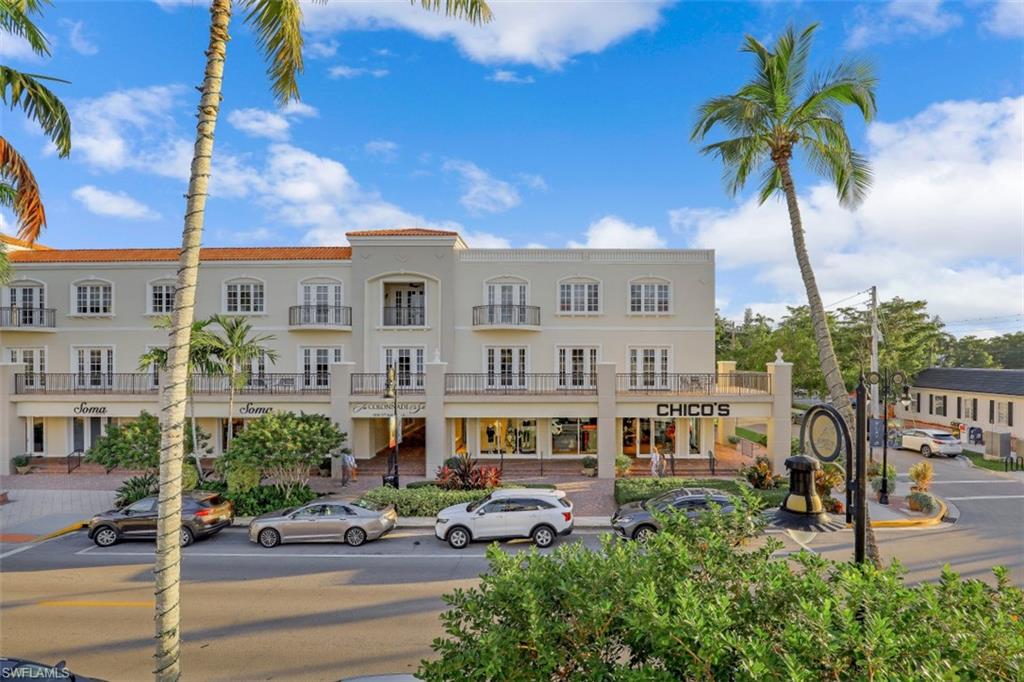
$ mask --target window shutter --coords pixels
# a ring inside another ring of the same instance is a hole
[[[1012,400],[1007,401],[1007,425],[1011,427],[1013,426],[1013,404],[1014,404]]]
[[[975,421],[979,421],[978,414],[978,401],[975,397],[972,401],[972,419]]]
[[[956,418],[959,419],[961,418],[962,406],[962,398],[958,396],[957,401]]]
[[[928,413],[930,414],[934,414],[934,394],[929,394],[928,409]]]
[[[989,423],[994,425],[995,421],[995,401],[990,399],[989,404]]]
[[[919,391],[915,395],[915,412],[919,414],[921,411],[921,395]]]

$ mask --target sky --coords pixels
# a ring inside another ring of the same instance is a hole
[[[873,165],[875,186],[855,211],[839,208],[833,188],[797,160],[796,180],[811,257],[824,304],[862,305],[872,284],[881,297],[924,298],[955,334],[990,335],[1024,329],[1024,6],[1021,0],[950,2],[735,2],[493,1],[494,22],[481,28],[427,12],[405,1],[332,2],[304,6],[306,68],[299,81],[301,101],[281,108],[273,101],[261,57],[240,8],[233,17],[204,240],[209,245],[345,244],[346,230],[417,226],[457,229],[473,247],[632,247],[715,248],[717,264],[717,305],[725,316],[739,318],[748,307],[777,319],[806,298],[794,257],[786,206],[775,199],[759,206],[754,184],[730,197],[721,179],[721,165],[688,139],[698,105],[710,97],[734,92],[753,72],[751,56],[738,50],[746,34],[772,42],[788,24],[819,23],[810,68],[818,72],[849,56],[872,60],[878,75],[878,116],[867,125],[855,110],[845,112],[851,138]],[[0,113],[1,133],[28,159],[42,187],[49,222],[40,242],[60,248],[172,246],[179,242],[209,19],[205,3],[192,0],[55,3],[38,22],[53,44],[50,58],[34,58],[22,41],[0,39],[0,63],[70,81],[53,87],[69,107],[73,121],[72,155],[63,160],[20,111]],[[13,215],[0,212],[0,230],[15,232]]]

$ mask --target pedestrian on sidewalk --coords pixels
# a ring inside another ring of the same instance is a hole
[[[349,481],[354,482],[358,481],[358,470],[354,456],[350,452],[343,457],[343,486],[348,484]]]
[[[661,478],[664,473],[664,464],[657,447],[652,445],[651,460],[651,476]]]

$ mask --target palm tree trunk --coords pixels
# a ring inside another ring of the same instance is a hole
[[[233,408],[235,396],[235,376],[233,370],[229,375],[229,407],[227,421],[227,444],[229,448],[233,439]]]
[[[193,457],[197,470],[198,479],[202,482],[203,478],[197,434],[198,433],[194,409],[194,396],[190,388],[188,392],[189,414],[191,429],[191,435],[192,451]],[[191,386],[191,379],[188,384]]]
[[[190,175],[175,298],[168,352],[168,381],[161,394],[161,450],[157,540],[155,564],[155,636],[156,640],[154,678],[159,682],[176,682],[181,676],[180,649],[180,586],[181,480],[184,445],[183,439],[191,333],[198,276],[199,257],[216,123],[221,99],[222,80],[231,10],[230,0],[213,0],[210,6],[211,20],[204,79],[202,84],[195,143]]]
[[[789,214],[794,248],[807,296],[814,335],[818,350],[819,362],[824,373],[826,384],[832,404],[840,411],[849,426],[853,427],[855,419],[851,404],[834,349],[826,315],[820,296],[804,239],[804,232],[795,190],[787,158],[776,158],[775,163],[780,172]]]

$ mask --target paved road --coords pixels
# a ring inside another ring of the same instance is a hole
[[[430,653],[430,641],[441,634],[438,616],[445,608],[440,596],[458,587],[470,587],[487,567],[483,544],[458,552],[435,540],[427,530],[401,529],[385,540],[356,549],[333,545],[294,545],[265,550],[248,543],[244,529],[231,529],[185,550],[183,600],[186,679],[219,680],[242,679],[306,680],[333,679],[360,674],[411,671]],[[152,545],[130,542],[106,549],[95,548],[81,532],[40,544],[0,546],[0,653],[48,661],[66,658],[74,669],[113,680],[147,679],[151,662],[152,602]],[[952,462],[935,460],[935,490],[959,507],[961,521],[926,530],[879,530],[876,534],[884,558],[898,558],[908,569],[909,580],[935,580],[946,561],[964,574],[989,579],[992,564],[1008,564],[1017,583],[1024,584],[1024,538],[1021,534],[1024,483]],[[810,548],[836,560],[848,560],[853,552],[851,532],[821,534],[810,542]],[[580,530],[571,539],[595,548],[600,542],[600,532]],[[895,453],[892,460],[902,472],[920,457],[912,453]],[[505,551],[524,551],[527,543],[505,543]],[[782,533],[785,551],[796,551],[797,545]]]

